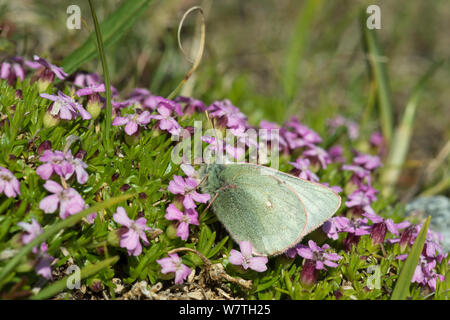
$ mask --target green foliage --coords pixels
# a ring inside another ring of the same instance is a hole
[[[426,238],[431,216],[428,218],[424,225],[423,225],[417,238],[405,263],[401,270],[400,274],[394,289],[391,299],[396,300],[402,300],[406,299],[410,285],[411,280],[414,274],[415,270],[420,258]]]
[[[52,283],[46,282],[33,271],[35,257],[31,252],[33,247],[45,241],[49,245],[48,253],[58,259],[52,267],[65,268],[70,262],[82,267],[82,277],[88,286],[98,278],[113,298],[115,285],[111,279],[119,277],[128,285],[144,279],[153,284],[160,282],[169,287],[174,281],[162,273],[157,260],[167,256],[170,250],[180,247],[195,249],[214,263],[221,263],[229,275],[253,281],[251,290],[245,291],[234,283],[227,284],[234,293],[252,299],[385,299],[405,296],[406,289],[412,299],[449,299],[448,259],[444,258],[437,268],[438,273],[447,277],[442,283],[438,278],[435,293],[411,281],[411,272],[417,264],[416,258],[421,251],[418,244],[406,251],[410,256],[404,264],[396,258],[402,253],[398,244],[385,242],[384,246],[374,245],[369,235],[362,236],[358,244],[347,251],[343,245],[344,233],[335,241],[326,238],[320,229],[309,235],[302,243],[311,239],[321,244],[327,242],[341,258],[338,267],[319,271],[317,283],[307,286],[300,281],[305,261],[301,258],[289,259],[282,255],[270,259],[267,272],[259,273],[231,265],[227,260],[230,250],[237,247],[210,210],[200,217],[200,226],[190,226],[190,237],[186,242],[170,233],[173,223],[164,218],[166,206],[176,198],[166,190],[174,174],[181,175],[180,167],[171,163],[171,153],[176,143],[166,134],[158,130],[142,130],[137,145],[127,145],[122,127],[112,127],[105,135],[104,124],[112,119],[105,112],[96,120],[61,121],[55,128],[44,128],[43,117],[51,102],[39,96],[37,86],[28,78],[23,82],[17,81],[15,88],[0,80],[0,113],[6,120],[0,130],[0,166],[10,169],[21,182],[21,197],[9,199],[0,194],[0,253],[5,254],[0,261],[0,283],[2,294],[13,295],[16,284],[29,292],[36,285],[43,289],[31,298],[48,298],[64,290],[67,278],[59,277]],[[321,12],[323,1],[307,1],[302,7],[293,36],[283,60],[284,67],[281,79],[283,94],[263,94],[254,89],[250,75],[243,72],[229,78],[221,74],[216,64],[205,65],[198,73],[195,91],[206,103],[227,97],[250,116],[250,123],[257,125],[261,119],[281,121],[292,114],[287,110],[286,101],[291,103],[297,98],[299,83],[307,84],[299,73],[300,62],[305,59],[313,23]],[[39,208],[39,202],[48,194],[43,187],[43,181],[35,172],[39,164],[38,145],[47,140],[51,142],[53,150],[63,150],[70,135],[80,137],[70,148],[73,154],[80,150],[86,151],[85,161],[88,165],[89,179],[85,185],[74,184],[74,178],[69,182],[82,196],[91,208],[62,221],[56,214],[44,214]],[[393,132],[392,113],[386,67],[374,32],[367,31],[364,35],[373,85],[371,105],[379,104],[384,135],[389,138]],[[143,214],[148,225],[163,232],[146,246],[138,257],[130,256],[118,245],[117,231],[120,226],[111,219],[117,205],[124,206],[131,220]],[[306,111],[302,119],[325,139],[321,146],[326,149],[338,143],[344,147],[344,157],[350,161],[354,149],[361,150],[360,145],[348,138],[348,132],[342,128],[330,135],[325,121],[333,116],[334,101],[319,97],[321,103],[315,109]],[[175,43],[168,35],[163,41],[164,50],[156,64],[149,87],[153,93],[164,96],[171,91],[183,73]],[[105,49],[110,48],[130,29],[152,1],[125,1],[121,7],[99,25]],[[313,168],[323,181],[343,188],[343,204],[351,192],[351,173],[342,170],[339,164],[333,163],[325,169]],[[87,41],[63,60],[62,67],[70,73],[98,55],[92,32]],[[396,222],[403,220],[403,207],[392,197],[381,196],[372,206],[378,215],[391,218]],[[356,72],[350,78],[349,104],[359,111],[365,100],[364,74]],[[23,230],[16,224],[36,218],[44,228],[44,232],[25,247],[20,240]],[[181,254],[183,263],[198,272],[204,268],[203,261],[194,253]],[[73,94],[72,86],[59,83],[50,85],[45,92],[54,94],[59,88],[69,95]],[[282,155],[280,169],[286,172],[291,171],[295,155],[290,158]],[[183,127],[192,126],[194,120],[204,120],[204,115],[199,114],[179,120]],[[408,104],[412,110],[417,106],[417,92],[423,91],[421,81]],[[99,213],[93,225],[81,219],[93,211]],[[322,41],[333,48],[339,40],[334,36]],[[342,69],[330,67],[329,73],[335,75],[337,84]],[[123,186],[129,185],[129,193],[146,196],[124,197]],[[380,179],[376,174],[372,182],[380,190]],[[101,141],[106,135],[111,144],[109,148]],[[360,137],[367,144],[367,127]],[[16,97],[16,89],[22,90],[22,98]],[[127,72],[126,83],[134,83]],[[300,103],[292,113],[304,109]],[[116,57],[112,62],[127,65]],[[206,206],[200,205],[197,209],[201,213]],[[343,205],[338,214],[345,213],[346,209]],[[401,285],[404,293],[396,295]],[[347,19],[339,28],[346,28]],[[133,106],[122,113],[132,112]]]
[[[116,42],[127,33],[130,29],[138,20],[152,1],[153,0],[135,0],[133,1],[124,1],[123,5],[110,15],[106,20],[102,22],[100,26],[105,48],[107,48]],[[62,65],[63,68],[68,74],[73,72],[84,63],[95,57],[97,52],[96,41],[93,32],[81,47],[80,47],[74,51],[63,60]]]

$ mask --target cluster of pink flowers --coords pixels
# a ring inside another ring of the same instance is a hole
[[[36,273],[42,276],[47,279],[51,280],[53,279],[52,275],[51,266],[50,266],[54,259],[54,258],[47,253],[48,246],[44,241],[39,248],[35,247],[32,251],[36,255],[35,269]],[[31,223],[19,222],[18,225],[20,227],[25,231],[21,237],[21,241],[24,245],[29,243],[37,236],[42,233],[42,229],[39,223],[33,218],[31,221]]]
[[[343,244],[348,251],[359,242],[361,236],[369,235],[374,245],[382,244],[386,241],[392,244],[398,243],[402,252],[414,243],[421,226],[404,222],[396,224],[392,219],[385,219],[377,215],[372,207],[378,192],[372,185],[372,174],[382,165],[378,155],[356,153],[351,164],[346,164],[341,145],[334,145],[328,151],[319,146],[323,141],[319,134],[301,123],[295,116],[281,126],[264,120],[260,124],[260,129],[267,129],[267,135],[260,138],[271,144],[277,142],[280,153],[285,155],[300,154],[295,161],[290,163],[293,167],[292,174],[309,181],[320,182],[317,172],[324,170],[332,163],[342,163],[342,169],[351,173],[346,189],[348,195],[346,203],[348,217],[338,216],[332,218],[323,225],[322,229],[330,239],[337,240],[340,233],[346,233]],[[171,100],[153,94],[146,89],[136,88],[127,99],[120,101],[117,90],[111,86],[113,96],[114,126],[123,126],[125,134],[129,136],[137,135],[143,127],[163,131],[173,136],[179,136],[183,129],[178,122],[180,117],[207,110],[219,129],[229,129],[239,142],[250,148],[258,148],[258,144],[247,137],[244,131],[253,128],[244,114],[228,100],[216,101],[208,106],[199,100],[181,96]],[[89,177],[83,157],[71,153],[53,150],[46,147],[39,159],[42,163],[35,172],[45,181],[43,187],[51,194],[40,200],[39,207],[46,213],[54,213],[59,209],[59,218],[64,219],[85,209],[86,203],[79,193],[66,183],[73,177],[80,184],[85,184]],[[60,91],[56,94],[40,93],[42,98],[52,101],[46,112],[55,119],[72,120],[80,117],[84,120],[95,119],[106,101],[100,94],[106,92],[105,85],[97,74],[77,73],[73,82],[79,100]],[[177,230],[176,235],[184,241],[188,240],[190,225],[199,225],[197,203],[207,203],[211,196],[197,191],[200,182],[193,167],[185,164],[182,168],[186,176],[175,175],[169,183],[168,191],[174,195],[175,201],[167,206],[165,218],[175,223]],[[35,55],[32,61],[26,61],[20,57],[14,57],[0,64],[0,79],[7,79],[11,86],[18,79],[23,82],[27,72],[26,67],[37,70],[38,87],[40,92],[44,92],[56,77],[64,81],[68,75],[62,69]],[[316,283],[320,270],[337,267],[342,257],[332,251],[328,244],[319,246],[311,239],[307,246],[300,243],[286,252],[287,257],[294,258],[298,255],[304,259],[301,280],[306,286]],[[145,217],[139,215],[135,220],[130,219],[124,207],[118,207],[112,218],[119,225],[120,247],[125,248],[130,256],[139,256],[149,243],[146,233],[151,230]],[[437,279],[443,280],[444,276],[437,273],[436,267],[446,256],[439,244],[439,236],[430,230],[418,265],[412,281],[435,290]],[[268,257],[254,256],[251,242],[239,242],[240,250],[231,250],[228,259],[231,264],[259,272],[267,271]],[[180,284],[191,274],[191,269],[185,265],[177,254],[157,260],[162,269],[162,273],[175,273],[175,283]],[[55,259],[47,253],[48,247],[45,242],[31,251],[36,256],[35,271],[47,279],[52,279],[50,264]],[[10,198],[20,195],[20,182],[7,168],[0,167],[0,192]],[[245,149],[210,136],[203,136],[201,140],[217,151],[226,150],[227,154],[236,159],[245,155]],[[357,123],[340,116],[328,122],[330,133],[334,134],[339,127],[346,127],[349,140],[355,140],[360,133]],[[29,243],[43,231],[39,223],[33,218],[30,223],[22,222],[18,224],[24,231],[21,240],[23,244]],[[371,146],[382,156],[386,150],[386,144],[381,134],[375,132],[370,139]],[[403,261],[408,255],[403,254],[396,258]],[[95,213],[88,217],[88,221],[93,222]],[[86,108],[79,102],[86,98]],[[61,184],[51,179],[59,176]],[[130,106],[133,113],[122,110]],[[343,191],[338,187],[331,187],[338,192]],[[279,135],[271,134],[278,129]],[[386,237],[388,232],[395,237]]]
[[[172,135],[180,135],[182,129],[176,119],[176,116],[183,116],[182,108],[177,102],[158,96],[152,95],[147,89],[137,88],[125,102],[117,102],[113,104],[116,110],[116,116],[113,121],[113,125],[118,126],[125,126],[125,133],[130,136],[137,133],[140,127],[144,127],[148,125],[152,119],[156,120],[154,127],[160,130],[169,132]],[[134,105],[135,114],[120,115],[120,109],[131,105]],[[157,114],[150,114],[154,112]]]
[[[183,207],[185,211],[181,211],[174,202],[167,207],[165,218],[173,221],[177,221],[177,236],[183,240],[187,240],[189,233],[189,225],[199,225],[198,217],[198,213],[196,210],[196,202],[205,203],[210,200],[210,194],[202,194],[197,191],[198,181],[193,177],[188,177],[184,178],[180,176],[175,175],[169,183],[168,190],[173,194],[177,196],[177,200],[176,203]]]
[[[427,287],[434,291],[436,290],[437,279],[444,282],[445,276],[438,273],[436,267],[438,263],[440,264],[445,257],[449,254],[444,252],[439,243],[442,242],[442,235],[429,229],[426,238],[424,248],[421,254],[419,262],[415,270],[412,282],[415,282],[424,287]],[[390,243],[398,243],[403,253],[408,246],[412,246],[418,235],[423,224],[416,225],[411,225],[403,231],[399,238],[390,239]],[[407,258],[408,254],[401,254],[396,258],[403,261]]]
[[[52,275],[50,265],[54,258],[47,253],[48,247],[46,243],[42,243],[39,248],[35,247],[32,251],[36,257],[34,265],[36,273],[47,279],[52,279]],[[20,188],[20,181],[15,177],[11,171],[3,167],[0,167],[0,193],[4,193],[8,198],[12,198],[21,195]],[[38,222],[33,218],[30,223],[20,222],[17,224],[26,232],[21,236],[21,241],[24,245],[29,243],[38,235],[42,233],[42,229]]]
[[[75,172],[78,183],[83,184],[87,182],[88,178],[88,174],[86,171],[87,166],[80,157],[74,157],[70,150],[66,152],[57,151],[52,151],[47,149],[39,159],[43,164],[36,169],[36,173],[45,181],[44,188],[52,194],[42,199],[39,205],[40,209],[47,213],[53,213],[59,208],[59,214],[62,219],[66,219],[68,216],[73,215],[81,211],[85,208],[85,201],[75,189],[65,185],[62,186],[58,183],[50,179],[54,173],[61,177],[64,182],[71,177]],[[96,216],[91,214],[88,220],[93,220]]]

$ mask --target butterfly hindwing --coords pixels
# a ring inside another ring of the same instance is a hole
[[[297,194],[277,176],[271,175],[262,175],[258,166],[243,166],[239,164],[222,165],[220,170],[216,170],[217,177],[221,182],[221,189],[212,205],[214,212],[236,242],[251,241],[255,254],[268,255],[280,254],[300,241],[306,227],[307,219],[303,204]]]
[[[307,225],[305,231],[305,235],[316,229],[333,216],[339,208],[341,203],[341,198],[335,191],[323,185],[295,177],[295,176],[266,167],[262,167],[262,171],[268,174],[273,174],[278,177],[295,191],[300,198],[306,209],[308,218]]]

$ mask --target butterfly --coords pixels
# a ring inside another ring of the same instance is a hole
[[[305,180],[269,167],[248,163],[235,163],[221,164],[213,163],[203,165],[200,170],[203,181],[200,186],[202,191],[214,195],[209,203],[218,219],[236,242],[247,241],[251,242],[253,246],[253,253],[257,255],[270,256],[281,254],[301,241],[303,237],[317,228],[334,215],[341,205],[341,197],[333,190],[323,185]]]

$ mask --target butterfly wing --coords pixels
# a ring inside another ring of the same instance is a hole
[[[273,174],[293,189],[300,198],[307,212],[307,225],[303,236],[311,232],[320,226],[334,215],[341,205],[341,197],[334,191],[332,189],[318,183],[311,182],[273,169],[268,167],[259,166],[262,173],[269,175]],[[246,165],[255,166],[251,164]]]
[[[300,198],[292,188],[275,175],[267,175],[261,174],[259,166],[244,166],[240,164],[228,164],[215,171],[221,183],[222,188],[218,192],[212,207],[218,219],[225,227],[236,242],[251,241],[255,254],[264,255],[271,255],[280,254],[300,241],[305,232],[307,224],[307,217],[305,209]]]

